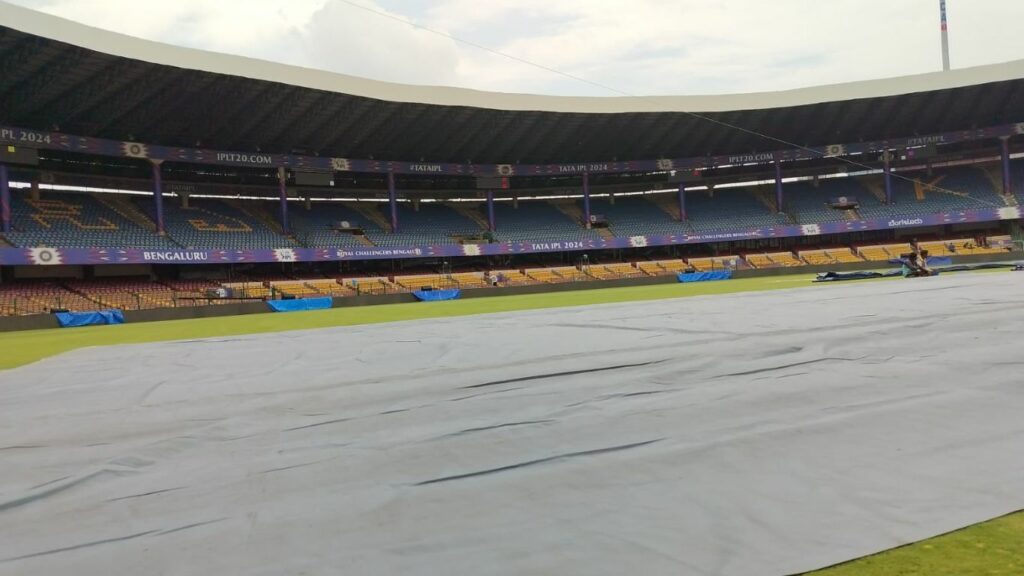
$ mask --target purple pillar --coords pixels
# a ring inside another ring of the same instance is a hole
[[[584,215],[584,226],[590,229],[591,221],[590,196],[589,181],[589,174],[584,171],[582,183],[583,193]]]
[[[394,173],[389,171],[387,175],[387,182],[389,199],[391,224],[392,228],[392,232],[398,232],[399,226],[398,222],[397,203],[397,196],[395,182]]]
[[[1001,137],[1001,144],[1002,168],[1002,173],[1003,195],[1012,195],[1010,163],[1010,154],[1009,137]]]
[[[774,165],[775,163],[775,174],[776,200],[777,212],[783,212],[783,204],[784,200],[783,195],[783,188],[781,164],[779,159],[775,157]]]
[[[486,194],[487,204],[487,209],[488,223],[489,231],[494,232],[496,229],[495,219],[494,200],[494,194],[492,190],[488,190]]]
[[[163,201],[162,181],[161,166],[162,160],[151,160],[156,223],[156,232],[162,236],[165,232]]]
[[[685,183],[680,182],[678,186],[678,203],[680,216],[680,220],[685,221],[687,220]]]
[[[2,232],[7,233],[11,232],[11,201],[9,184],[8,171],[6,164],[0,163],[0,220],[2,220]]]
[[[891,205],[893,201],[893,191],[891,173],[891,155],[887,150],[883,155],[884,186],[885,200],[886,205]]]
[[[282,230],[285,235],[289,234],[288,208],[287,199],[287,174],[284,167],[278,167],[279,187],[280,213],[280,222]]]

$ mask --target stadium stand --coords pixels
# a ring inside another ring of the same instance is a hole
[[[398,203],[397,208],[399,231],[384,235],[372,234],[371,239],[376,245],[388,247],[454,243],[453,236],[475,236],[483,233],[477,223],[450,207],[441,203],[420,203],[417,211],[410,203]]]
[[[922,216],[968,209],[979,209],[1006,206],[1002,196],[993,186],[991,181],[979,167],[961,167],[942,172],[936,172],[930,177],[923,172],[902,174],[912,181],[899,178],[893,178],[893,206],[886,206],[880,203],[861,206],[858,211],[863,218],[890,218],[894,216]]]
[[[860,214],[860,210],[839,210],[831,207],[831,202],[834,198],[841,197],[855,198],[861,206],[879,207],[884,205],[856,178],[830,178],[819,182],[818,188],[809,182],[796,182],[787,184],[785,196],[785,211],[794,217],[799,223],[814,223],[839,221],[857,219]]]
[[[798,251],[798,257],[810,265],[825,265],[841,263],[860,262],[864,260],[855,254],[850,248],[845,248],[805,250]]]
[[[47,193],[35,201],[21,193],[12,193],[12,220],[15,228],[6,236],[10,242],[20,247],[67,247],[71,248],[120,247],[171,249],[181,247],[170,240],[140,226],[91,195],[82,193]]]
[[[740,269],[748,266],[745,260],[738,256],[716,256],[712,257],[699,257],[687,259],[687,264],[691,267],[698,271],[724,270],[731,269]]]
[[[624,237],[639,235],[671,235],[687,231],[685,225],[675,220],[661,208],[646,198],[642,197],[626,197],[616,197],[613,205],[608,199],[600,198],[591,200],[591,214],[603,214],[608,220],[609,226],[614,236]]]
[[[746,262],[755,268],[768,268],[802,266],[807,264],[791,252],[774,252],[772,253],[750,253],[745,256]]]
[[[600,234],[594,230],[588,230],[572,220],[564,213],[550,203],[542,201],[524,201],[519,203],[517,208],[510,202],[495,202],[496,228],[495,236],[500,241],[514,242],[529,241],[535,242],[556,241],[578,241],[600,238]]]
[[[709,232],[719,230],[765,227],[785,225],[791,223],[786,215],[774,213],[750,191],[729,189],[712,192],[688,192],[687,197],[688,224],[694,232]]]
[[[276,233],[256,218],[222,201],[210,200],[192,199],[188,208],[183,207],[174,202],[165,202],[164,206],[165,228],[168,235],[184,248],[214,249],[251,249],[285,247],[295,247],[296,243],[290,239]],[[154,218],[152,202],[139,198],[135,204],[150,217]]]
[[[296,239],[305,246],[314,247],[358,247],[372,244],[368,236],[379,237],[387,233],[379,227],[377,223],[366,217],[358,211],[343,203],[331,202],[312,203],[309,211],[302,207],[298,207],[289,212],[292,231]],[[344,222],[364,230],[365,236],[360,237],[348,232],[335,230],[336,226]]]

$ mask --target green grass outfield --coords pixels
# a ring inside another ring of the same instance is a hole
[[[0,333],[0,369],[11,368],[64,352],[82,347],[237,335],[443,317],[605,303],[623,302],[812,286],[813,275],[802,274],[687,284],[674,283],[645,286],[570,291],[523,295],[485,297],[443,302],[394,304],[350,307],[281,314],[259,314],[63,329],[51,329]]]
[[[812,284],[813,275],[802,274],[691,284],[671,284],[480,298],[431,303],[414,303],[356,307],[284,314],[264,314],[79,328],[0,333],[0,369],[16,367],[67,351],[83,347],[235,335],[512,311],[778,289],[819,286],[824,289],[831,285]],[[928,540],[895,549],[813,573],[814,576],[1024,576],[1024,513],[1017,513]]]

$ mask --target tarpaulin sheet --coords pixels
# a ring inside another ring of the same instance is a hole
[[[315,298],[307,298],[287,300],[271,300],[267,301],[268,306],[275,312],[288,312],[314,310],[331,308],[333,301],[331,297],[319,297]]]
[[[679,273],[677,276],[678,280],[683,283],[709,281],[726,280],[732,277],[732,270],[722,270],[720,271],[714,271],[687,273]]]
[[[125,320],[122,310],[117,309],[81,312],[60,312],[53,314],[57,317],[58,322],[61,327],[78,327],[90,325],[102,325],[123,324]]]
[[[521,576],[528,574],[607,576],[776,576],[799,573],[921,539],[1024,508],[1024,390],[1020,375],[1024,314],[1021,274],[992,273],[800,287],[784,290],[578,307],[78,350],[0,374],[0,574],[101,576],[127,574],[276,576],[300,574]]]
[[[831,282],[868,279],[877,278],[901,276],[903,274],[901,270],[886,271],[888,272],[868,271],[838,272],[827,272],[819,273],[814,281],[817,282]]]
[[[936,266],[947,266],[952,264],[952,259],[947,256],[936,256],[932,257],[927,257],[926,260],[927,265],[931,267]],[[889,259],[889,263],[898,265],[904,263],[904,259],[900,258]]]
[[[462,292],[458,289],[444,289],[442,290],[431,290],[427,291],[421,290],[413,292],[414,296],[421,301],[439,301],[457,299]]]

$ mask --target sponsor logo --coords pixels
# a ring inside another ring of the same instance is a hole
[[[648,240],[646,236],[633,236],[629,238],[629,243],[631,247],[637,248],[646,247],[648,244]]]
[[[669,171],[674,169],[674,161],[670,159],[660,159],[656,161],[656,166],[658,170]]]
[[[839,144],[833,144],[835,145],[830,145],[825,148],[825,157],[832,157],[841,156],[846,154],[846,146]]]
[[[125,156],[133,158],[148,158],[148,148],[145,144],[134,142],[122,142],[122,151]]]
[[[481,252],[480,246],[475,244],[466,244],[462,246],[463,254],[467,256],[480,256]]]
[[[215,155],[217,161],[237,163],[269,165],[273,164],[273,159],[271,155],[267,154],[251,154],[241,153],[219,152]]]
[[[758,163],[769,162],[774,160],[774,154],[770,152],[764,153],[728,156],[728,164],[735,164]]]
[[[946,143],[945,135],[935,135],[937,136],[932,136],[909,138],[906,143],[907,146],[920,146],[924,145]]]
[[[38,248],[32,248],[28,250],[28,257],[32,264],[37,265],[58,265],[62,263],[62,256],[59,250],[52,248],[40,247]]]
[[[338,171],[349,171],[351,168],[351,164],[349,160],[345,158],[331,158],[331,165],[333,170]]]
[[[143,260],[161,262],[186,262],[205,261],[209,259],[209,253],[199,251],[193,252],[171,251],[145,251],[143,254]]]
[[[571,173],[594,172],[602,172],[611,170],[610,164],[605,163],[587,164],[556,165],[556,171],[560,173]]]
[[[888,223],[888,227],[894,227],[924,225],[924,220],[920,218],[911,219],[907,218],[896,220],[890,220]]]
[[[443,166],[439,164],[410,164],[408,169],[412,172],[431,173],[439,173],[443,172]]]
[[[281,262],[297,262],[297,256],[294,250],[289,248],[280,248],[278,249],[274,249],[274,257],[276,261]]]

